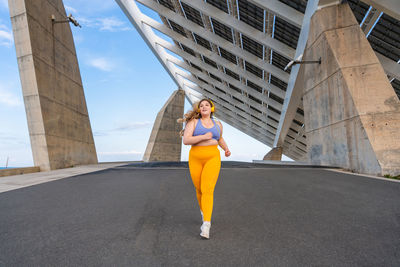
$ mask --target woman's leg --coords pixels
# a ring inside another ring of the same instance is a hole
[[[221,163],[219,151],[217,148],[217,154],[205,163],[203,170],[201,174],[201,201],[204,220],[210,222],[213,208],[213,195],[215,186],[217,182],[220,170]]]
[[[203,165],[201,161],[194,156],[192,150],[189,154],[189,168],[193,184],[194,184],[196,190],[196,194],[199,205],[201,211],[203,211],[201,203],[201,196],[202,198],[201,189],[201,174],[203,169]]]

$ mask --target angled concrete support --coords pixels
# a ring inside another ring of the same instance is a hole
[[[84,94],[74,43],[69,23],[62,23],[52,24],[52,14],[57,21],[66,20],[66,15],[62,0],[9,0],[10,13],[13,29],[17,57],[29,130],[34,162],[42,170],[59,169],[81,164],[92,164],[97,163],[97,157]]]
[[[383,68],[359,26],[351,10],[347,4],[341,4],[320,9],[313,15],[304,60],[309,60],[322,58],[322,65],[314,64],[305,65],[304,78],[304,100],[305,125],[309,160],[312,164],[335,165],[361,173],[380,175],[390,174],[395,175],[400,174],[400,103],[384,72]]]
[[[263,160],[272,160],[281,161],[282,157],[282,153],[283,149],[282,147],[276,147],[272,149],[264,156]]]
[[[185,94],[183,90],[175,90],[166,103],[159,112],[154,123],[153,127],[147,146],[143,159],[143,161],[180,161],[181,155],[181,149],[182,141],[179,133],[182,128],[182,124],[178,123],[177,119],[183,117],[184,109],[184,100]]]

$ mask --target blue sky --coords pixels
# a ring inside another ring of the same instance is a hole
[[[72,27],[88,109],[99,161],[114,161],[141,160],[157,113],[176,88],[175,84],[115,2],[111,0],[64,0],[67,12],[73,14],[83,28]],[[9,14],[6,0],[0,0],[0,137],[0,166],[4,166],[8,156],[10,166],[32,166],[33,162],[18,70]],[[232,155],[229,160],[249,161],[262,158],[271,148],[224,123],[224,137],[230,148]],[[183,145],[182,160],[187,160],[189,147]],[[152,13],[142,9],[146,14],[156,18]],[[191,107],[186,102],[185,111]]]

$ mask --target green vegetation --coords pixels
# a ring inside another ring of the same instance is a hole
[[[384,177],[387,178],[393,179],[400,180],[400,175],[394,176],[388,175],[390,174],[385,174]]]

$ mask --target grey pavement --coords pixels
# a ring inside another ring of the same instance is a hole
[[[201,219],[194,190],[186,164],[141,164],[137,163],[43,183],[6,192],[0,193],[0,266],[400,266],[400,183],[316,168],[293,168],[265,167],[248,163],[224,163],[215,191],[214,206],[210,240],[202,240],[199,236]]]
[[[26,174],[0,177],[0,193],[25,187],[43,183],[57,180],[81,174],[95,172],[127,164],[126,162],[110,162],[106,163],[87,165],[82,165],[70,168],[49,171],[43,172],[38,172]]]

